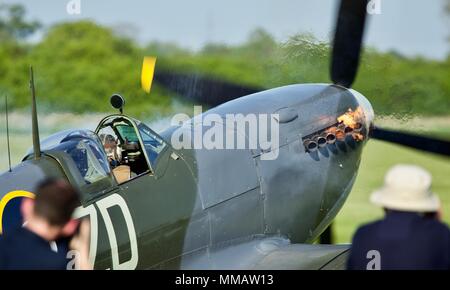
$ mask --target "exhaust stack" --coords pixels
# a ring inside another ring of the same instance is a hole
[[[318,146],[318,144],[314,141],[310,139],[308,139],[304,141],[304,145],[306,149],[308,152],[312,152],[316,150],[317,150]]]

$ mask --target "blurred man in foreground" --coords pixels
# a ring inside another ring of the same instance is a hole
[[[79,207],[79,196],[75,189],[66,182],[62,180],[48,179],[40,184],[36,190],[36,199],[23,198],[21,208],[22,214],[25,222],[23,227],[16,230],[5,236],[0,236],[0,269],[44,269],[65,270],[72,257],[68,257],[69,245],[69,240],[76,232],[80,222],[71,218],[76,207]],[[75,242],[75,245],[80,245],[80,242]],[[78,238],[78,241],[85,240]]]
[[[385,177],[385,185],[379,190],[374,192],[371,197],[371,202],[385,209],[385,219],[360,227],[354,237],[348,263],[348,269],[366,270],[377,269],[385,270],[394,269],[450,269],[450,232],[447,226],[439,221],[440,217],[440,202],[437,196],[431,192],[431,175],[421,167],[410,165],[397,165],[390,169]]]

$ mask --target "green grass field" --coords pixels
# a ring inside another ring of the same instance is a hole
[[[406,148],[400,146],[374,140],[369,140],[364,150],[359,173],[352,191],[349,196],[347,201],[335,220],[334,234],[338,243],[349,243],[353,234],[359,225],[363,224],[382,217],[383,211],[369,202],[369,197],[372,191],[382,185],[385,172],[391,166],[400,163],[406,163],[420,165],[430,171],[433,176],[433,191],[438,194],[441,199],[442,203],[444,221],[448,224],[450,223],[450,159],[443,157]]]

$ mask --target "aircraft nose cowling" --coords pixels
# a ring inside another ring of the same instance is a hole
[[[286,236],[293,242],[313,242],[331,222],[340,210],[352,188],[359,166],[363,146],[368,136],[368,132],[373,120],[373,110],[366,98],[357,92],[332,86],[325,88],[322,93],[310,97],[289,107],[298,111],[298,118],[290,122],[289,132],[280,124],[280,146],[277,160],[270,161],[259,160],[259,167],[261,174],[261,186],[265,199],[264,211],[266,232]],[[295,125],[295,134],[291,131]]]
[[[250,124],[252,119],[269,116],[266,128],[271,128],[262,136],[273,145],[262,148],[259,138],[255,148],[239,149],[240,155],[233,150],[192,150],[193,156],[196,162],[200,178],[199,185],[204,208],[210,211],[213,223],[211,236],[215,242],[251,234],[281,235],[296,243],[312,242],[335,217],[345,201],[353,185],[359,165],[363,145],[367,139],[369,128],[373,119],[373,112],[367,100],[358,93],[336,85],[318,84],[308,85],[293,85],[262,92],[231,101],[202,114],[203,123],[210,117],[216,117],[215,124],[222,124],[221,129],[232,133],[236,141],[243,136],[242,140],[254,140],[261,128],[248,125],[238,126],[234,121],[232,126],[228,126],[229,116],[246,120]],[[318,143],[316,147],[307,147],[307,140]],[[193,130],[196,124],[193,120],[186,130]],[[202,126],[200,132],[205,132],[213,125]],[[209,170],[211,164],[218,164],[214,171]],[[221,218],[226,208],[227,218]],[[218,175],[222,178],[212,178]],[[272,130],[275,123],[276,130]],[[240,223],[239,228],[234,225]]]

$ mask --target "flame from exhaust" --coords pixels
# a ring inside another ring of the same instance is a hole
[[[347,112],[337,118],[338,122],[350,127],[354,129],[357,129],[358,124],[360,124],[363,119],[363,112],[362,110],[359,106],[354,112],[350,107],[347,111]]]
[[[341,124],[345,125],[347,127],[351,128],[352,133],[351,134],[354,140],[357,141],[362,141],[364,140],[364,136],[360,131],[362,128],[364,117],[363,111],[361,107],[357,107],[357,108],[354,112],[350,107],[347,111],[347,112],[337,118],[338,123]]]
[[[306,137],[303,144],[307,152],[312,152],[316,150],[320,147],[324,147],[327,144],[331,144],[338,140],[342,141],[345,140],[346,136],[350,136],[357,142],[365,140],[365,129],[363,125],[365,120],[364,115],[363,109],[360,107],[356,107],[358,108],[354,111],[350,108],[343,114],[337,118],[337,124],[324,130],[320,133],[316,133],[312,135]],[[323,142],[324,138],[327,141]],[[329,134],[332,136],[327,136]]]

